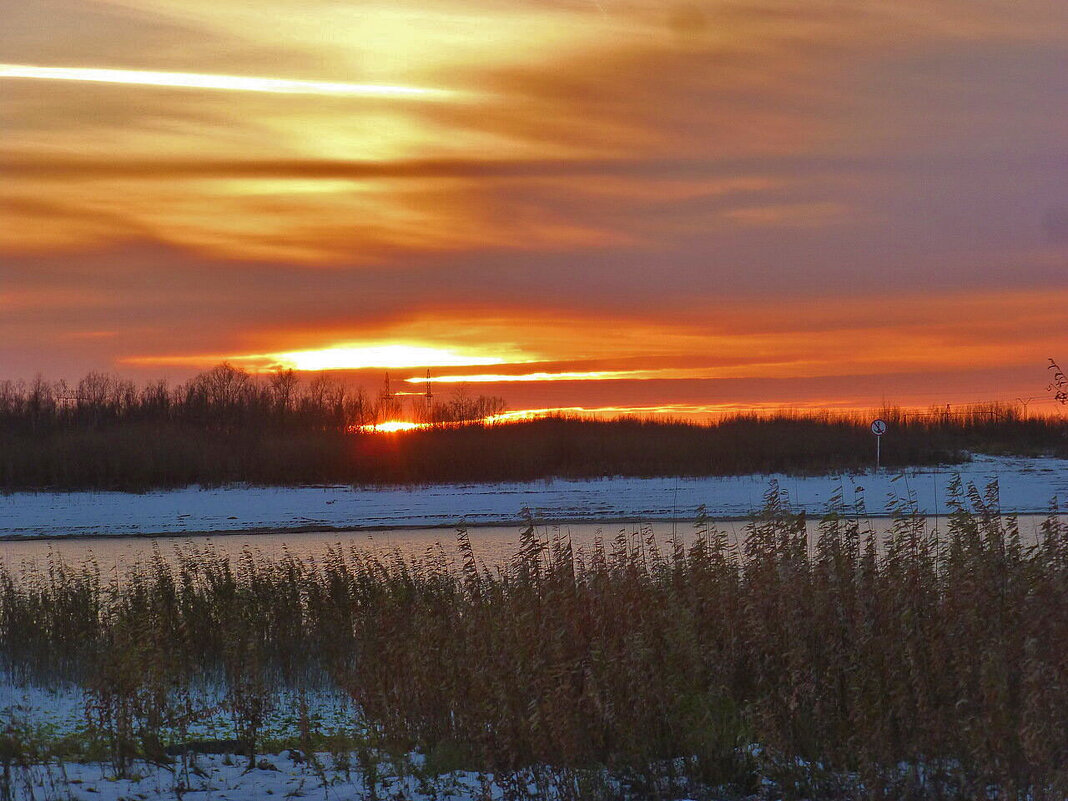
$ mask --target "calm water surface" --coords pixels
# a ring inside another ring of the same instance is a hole
[[[46,564],[50,554],[58,555],[68,563],[79,563],[92,557],[105,571],[142,561],[157,548],[165,558],[173,558],[177,551],[210,547],[220,554],[236,557],[248,549],[268,557],[279,557],[287,553],[304,559],[322,557],[329,547],[355,548],[385,556],[398,551],[406,557],[421,557],[440,546],[451,559],[458,556],[455,528],[423,528],[414,529],[236,534],[202,536],[62,538],[0,542],[0,559],[9,569],[27,563]],[[610,541],[622,534],[635,543],[646,539],[640,532],[651,533],[662,549],[667,550],[674,534],[688,545],[695,537],[692,523],[659,522],[654,524],[610,523],[537,527],[538,534],[548,541],[557,536],[569,537],[576,550],[588,552],[598,539]],[[505,565],[518,550],[520,527],[476,527],[468,530],[476,556],[490,566]],[[1027,544],[1037,540],[1044,515],[1027,515],[1018,517],[1022,540]],[[744,520],[714,523],[734,545],[744,541],[746,526]],[[884,517],[862,521],[880,535],[889,531],[893,521]],[[927,522],[929,530],[946,531],[947,519],[931,516]],[[810,520],[808,526],[810,543],[814,542],[818,532],[818,521]]]

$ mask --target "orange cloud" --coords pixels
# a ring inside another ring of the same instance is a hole
[[[1068,238],[1064,237],[1063,141],[1068,141],[1068,116],[1052,114],[1067,90],[1068,11],[1044,0],[994,0],[983,5],[894,0],[874,5],[774,0],[687,3],[452,0],[374,0],[356,5],[316,0],[125,0],[113,3],[1,0],[8,67],[1,72],[0,364],[17,373],[113,368],[185,374],[223,358],[264,370],[307,350],[323,354],[318,368],[384,369],[365,360],[332,360],[345,347],[408,345],[500,361],[493,366],[434,363],[441,382],[491,372],[501,380],[480,385],[532,408],[700,406],[730,402],[717,389],[828,401],[923,393],[939,375],[956,375],[938,391],[977,396],[1023,391],[1028,369],[1064,348]],[[375,86],[448,90],[427,103]]]

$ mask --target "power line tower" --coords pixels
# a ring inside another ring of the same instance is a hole
[[[382,418],[379,422],[395,420],[399,411],[395,394],[392,390],[391,386],[389,373],[386,371],[384,382],[379,395],[378,408],[378,417]]]

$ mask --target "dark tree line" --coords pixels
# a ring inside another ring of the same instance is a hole
[[[214,432],[260,431],[349,432],[389,420],[416,417],[421,422],[451,423],[474,422],[505,410],[501,398],[472,397],[461,390],[450,400],[429,405],[420,397],[408,410],[400,397],[386,392],[370,398],[362,387],[352,387],[334,375],[320,374],[307,379],[292,370],[280,370],[267,375],[254,375],[225,363],[174,386],[161,379],[139,386],[132,381],[108,374],[92,371],[74,385],[63,381],[51,382],[40,376],[29,382],[0,380],[0,426],[5,432],[41,434],[61,430],[107,428],[130,423],[180,424]]]
[[[373,396],[329,373],[308,377],[289,370],[255,376],[225,363],[179,384],[155,381],[141,385],[110,374],[90,373],[74,384],[37,377],[31,381],[0,380],[0,489],[140,489],[239,482],[282,484],[384,481],[370,427],[386,421],[407,418],[441,427],[478,425],[484,417],[504,410],[501,398],[471,397],[465,391],[429,405],[424,397],[406,398],[384,391]]]
[[[373,397],[331,375],[304,376],[290,371],[255,376],[223,364],[183,383],[152,382],[142,386],[110,375],[90,374],[74,385],[37,379],[30,382],[0,382],[0,489],[113,489],[130,490],[239,482],[280,485],[342,483],[366,485],[529,480],[558,477],[734,475],[755,472],[811,473],[869,469],[875,459],[869,415],[833,413],[813,414],[736,415],[708,424],[630,419],[599,421],[559,417],[490,426],[482,421],[504,409],[503,400],[457,392],[448,400],[398,396],[384,390]],[[988,406],[914,413],[891,409],[878,412],[891,426],[882,440],[882,463],[886,468],[960,462],[974,453],[1068,456],[1068,421],[1062,416],[1029,416],[1013,405]],[[391,435],[371,432],[369,425],[401,417],[432,425]]]

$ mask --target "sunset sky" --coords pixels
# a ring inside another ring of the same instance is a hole
[[[370,387],[387,367],[396,382],[432,373],[444,394],[464,375],[475,392],[502,395],[513,408],[575,407],[696,413],[721,407],[921,405],[1048,397],[1048,358],[1068,363],[1068,3],[1051,0],[706,0],[677,4],[649,0],[0,0],[0,378],[78,378],[91,369],[135,378],[184,377],[224,360],[251,369],[356,369]]]

